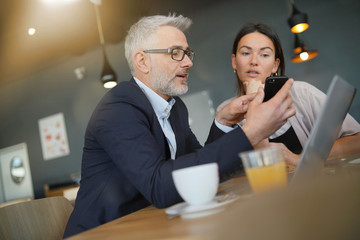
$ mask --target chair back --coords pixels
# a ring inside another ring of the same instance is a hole
[[[26,239],[30,240],[34,239],[39,240],[43,239],[50,240],[62,239],[65,227],[72,211],[73,207],[69,200],[61,196],[58,196],[23,202],[3,207],[0,208],[0,240],[15,239]]]

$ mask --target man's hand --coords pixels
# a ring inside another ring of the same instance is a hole
[[[249,104],[247,109],[246,118],[246,122],[242,128],[249,140],[252,144],[254,146],[264,139],[269,137],[281,127],[287,120],[291,116],[295,115],[296,111],[292,103],[292,99],[290,94],[290,90],[293,84],[293,79],[289,79],[275,96],[267,102],[263,102],[264,92],[262,88],[259,89],[255,97]]]
[[[248,109],[249,103],[255,98],[256,94],[250,94],[248,95],[244,95],[234,99],[217,113],[216,115],[216,119],[220,124],[232,127],[235,124],[243,120],[246,113]]]
[[[253,147],[255,150],[260,149],[266,148],[270,147],[270,143],[268,138],[266,138],[264,139],[257,144],[258,145],[253,146]]]

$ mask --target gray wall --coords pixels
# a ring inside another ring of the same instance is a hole
[[[360,36],[359,28],[360,22],[360,2],[356,0],[303,0],[296,3],[299,9],[308,13],[310,20],[310,28],[301,35],[308,47],[319,50],[319,56],[308,62],[295,64],[291,62],[292,50],[294,42],[293,35],[289,30],[286,20],[290,14],[290,1],[280,0],[263,1],[257,0],[229,0],[202,6],[200,9],[192,9],[191,5],[182,6],[180,2],[166,1],[167,5],[153,6],[153,13],[166,14],[170,11],[180,13],[192,18],[194,23],[188,33],[188,40],[192,48],[196,51],[195,62],[189,81],[189,94],[204,90],[208,91],[215,107],[224,100],[235,95],[235,84],[230,58],[233,38],[243,23],[249,21],[262,21],[274,26],[280,37],[285,51],[287,74],[297,80],[307,81],[326,92],[333,75],[339,74],[359,89],[360,83],[358,79],[359,70]],[[99,77],[102,67],[102,56],[99,48],[78,57],[67,58],[60,64],[2,86],[0,90],[0,149],[23,142],[27,143],[35,194],[36,198],[43,197],[43,185],[62,182],[70,180],[69,173],[80,172],[84,132],[89,118],[95,106],[106,91],[99,82]],[[70,147],[70,155],[47,161],[43,161],[38,125],[38,119],[54,114],[60,112],[64,113]],[[131,77],[124,56],[123,43],[107,47],[109,58],[121,81],[126,81]],[[357,95],[349,112],[360,122],[360,94]],[[76,80],[73,70],[82,65],[87,69],[87,77],[82,80]]]

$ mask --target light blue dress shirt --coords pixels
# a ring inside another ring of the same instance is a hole
[[[175,103],[175,99],[171,97],[169,101],[167,101],[153,91],[153,90],[148,87],[138,79],[134,77],[134,78],[136,82],[140,88],[144,93],[150,102],[155,112],[161,127],[166,138],[170,149],[171,157],[174,161],[175,160],[176,152],[177,148],[175,136],[169,120],[170,112],[172,108],[172,107]]]

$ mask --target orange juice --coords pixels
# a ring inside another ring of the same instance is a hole
[[[250,168],[246,169],[246,174],[254,193],[259,193],[274,188],[285,187],[287,183],[287,175],[285,162],[280,162],[269,166],[259,167]]]

